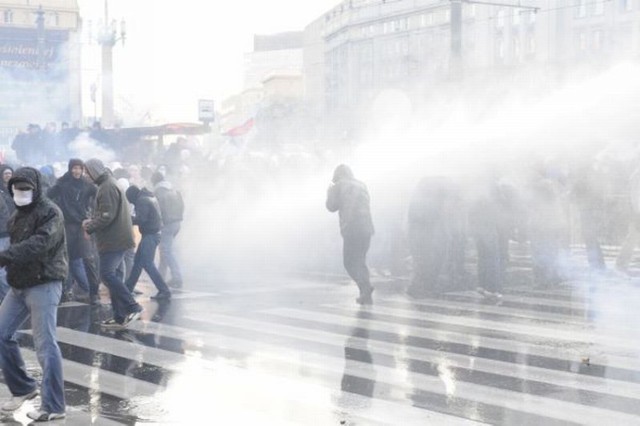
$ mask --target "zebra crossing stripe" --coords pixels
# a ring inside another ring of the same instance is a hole
[[[260,395],[259,399],[283,397],[296,402],[300,417],[294,424],[315,422],[330,412],[333,405],[329,399],[317,399],[310,396],[328,395],[336,390],[332,387],[306,383],[294,379],[281,377],[283,372],[291,371],[291,354],[283,355],[280,347],[264,345],[265,349],[272,348],[271,352],[259,353],[262,360],[271,362],[278,361],[282,364],[271,371],[256,371],[257,365],[251,371],[214,360],[208,360],[194,354],[190,356],[97,335],[93,335],[62,327],[57,327],[58,341],[81,347],[87,347],[109,354],[129,359],[144,359],[145,363],[156,365],[169,370],[184,371],[186,363],[194,373],[202,376],[196,380],[208,382],[207,389],[226,388],[227,392],[238,393],[238,400],[246,400],[240,396],[253,383],[258,382],[268,395]],[[368,406],[367,411],[344,414],[344,416],[356,421],[364,421],[368,424],[392,424],[402,418],[402,424],[413,425],[435,424],[450,425],[474,425],[480,423],[450,415],[424,410],[395,402],[368,398],[357,394],[347,396],[359,406]],[[309,358],[304,358],[302,367],[318,370],[326,376],[328,371],[334,383],[344,372],[344,360],[325,356],[315,363]],[[186,329],[152,323],[137,322],[133,328],[140,330],[152,331],[159,336],[177,338],[185,334]],[[230,347],[250,355],[256,351],[251,342],[230,337]],[[213,345],[220,342],[220,337],[206,333],[199,336],[200,341]],[[372,377],[357,366],[352,371],[348,370],[348,374],[359,375],[366,378]],[[288,405],[288,412],[294,408]],[[282,404],[272,400],[273,404]],[[251,407],[257,410],[261,407]]]
[[[553,419],[584,424],[605,424],[609,422],[620,421],[634,422],[640,420],[637,416],[601,408],[591,407],[571,402],[557,400],[526,393],[521,393],[489,386],[460,381],[455,382],[453,391],[444,383],[442,378],[419,374],[418,375],[407,372],[399,372],[395,369],[374,365],[367,365],[377,373],[377,379],[396,386],[402,386],[407,382],[411,382],[413,388],[422,391],[456,397],[501,407],[520,412],[538,416],[543,415]],[[219,324],[220,316],[216,315],[204,318],[188,318],[192,320],[215,325]],[[262,324],[265,332],[272,330],[272,324],[258,323],[254,325]],[[308,330],[298,329],[299,335],[304,335]],[[323,364],[326,368],[332,363],[328,360]],[[228,321],[232,322],[237,319],[229,316]],[[448,362],[448,354],[444,360]]]
[[[447,343],[460,344],[481,348],[485,348],[552,358],[570,362],[577,362],[582,356],[589,355],[593,364],[597,364],[601,362],[630,370],[640,371],[640,363],[635,354],[625,356],[606,353],[599,348],[591,345],[581,345],[572,344],[569,348],[565,346],[559,347],[545,340],[535,344],[513,340],[508,340],[508,336],[501,338],[483,336],[446,330],[438,330],[372,319],[362,320],[362,326],[370,330],[436,340]],[[337,313],[313,312],[302,311],[289,308],[274,308],[263,312],[288,318],[320,322],[327,324],[342,324],[345,316],[356,316],[358,309],[336,308]]]
[[[544,312],[532,310],[530,311],[522,309],[499,306],[477,302],[470,302],[456,301],[448,299],[435,299],[429,298],[409,301],[405,298],[395,297],[382,299],[376,298],[376,306],[394,307],[398,306],[410,308],[417,306],[424,307],[435,307],[459,310],[467,310],[471,312],[493,314],[530,320],[553,322],[559,322],[563,324],[570,324],[576,326],[583,326],[589,323],[576,316]]]
[[[376,306],[374,312],[399,318],[414,320],[432,321],[454,325],[496,331],[500,331],[512,334],[520,334],[549,339],[588,345],[605,345],[633,351],[637,350],[637,342],[626,339],[608,335],[602,336],[590,331],[588,327],[575,327],[554,325],[553,327],[519,324],[493,320],[449,315],[426,312],[410,312],[403,310]]]
[[[585,375],[577,375],[570,372],[558,371],[532,366],[525,366],[508,362],[452,353],[442,353],[444,351],[412,347],[402,347],[406,357],[419,361],[432,363],[441,361],[444,355],[453,367],[466,368],[493,374],[509,376],[522,380],[529,380],[543,382],[559,386],[569,387],[634,399],[640,397],[640,384],[599,378]],[[205,322],[219,326],[227,326],[255,332],[267,332],[293,339],[303,339],[343,348],[345,336],[324,331],[250,320],[220,315],[215,315]],[[394,357],[398,355],[400,345],[376,340],[353,337],[348,338],[360,345],[366,345],[374,352]],[[241,346],[243,342],[239,340],[230,341],[231,338],[215,333],[215,337],[211,344],[223,344],[227,347],[234,348]],[[345,318],[352,323],[345,324],[344,318],[340,323],[342,325],[357,326],[359,321],[352,318]],[[251,341],[249,346],[259,343]],[[189,319],[202,322],[202,319],[193,319]],[[208,335],[214,333],[209,331]]]

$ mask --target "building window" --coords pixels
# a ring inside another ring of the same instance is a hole
[[[515,26],[519,25],[520,23],[520,11],[518,10],[514,10],[512,16],[512,25]]]
[[[531,25],[535,24],[537,18],[537,14],[535,10],[532,10],[528,12],[528,23]]]
[[[579,50],[583,52],[587,50],[587,36],[585,32],[580,32],[578,36],[578,40]]]
[[[596,52],[600,51],[602,49],[603,43],[603,31],[601,30],[597,30],[593,32],[593,39],[592,50]]]
[[[593,15],[603,15],[604,13],[604,1],[606,0],[596,0],[593,5]]]
[[[53,13],[47,15],[47,26],[50,26],[55,27],[59,26],[59,16],[57,12],[53,12]]]
[[[504,39],[500,38],[497,42],[497,46],[496,53],[498,60],[503,61],[505,57],[505,43]]]
[[[11,10],[5,10],[3,15],[4,19],[4,23],[13,23],[13,11]]]
[[[623,12],[627,12],[632,10],[632,0],[619,0],[620,11]]]
[[[496,27],[500,29],[504,27],[505,21],[505,11],[501,9],[497,12],[496,21]]]
[[[531,55],[535,54],[536,48],[536,43],[535,36],[531,35],[529,35],[528,42],[528,47],[527,45],[528,53]]]
[[[578,18],[582,18],[586,17],[586,0],[575,0],[575,17]]]

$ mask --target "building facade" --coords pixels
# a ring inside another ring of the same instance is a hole
[[[79,32],[80,20],[77,0],[40,0],[36,2],[27,0],[0,0],[0,143],[8,143],[20,129],[24,129],[29,122],[41,124],[51,121],[58,122],[65,121],[72,122],[80,119],[80,53]]]
[[[460,19],[451,21],[454,2],[447,0],[345,0],[307,27],[306,35],[311,40],[316,33],[323,50],[323,86],[317,83],[320,77],[305,75],[308,91],[317,94],[312,88],[324,87],[323,104],[327,110],[341,113],[369,103],[380,90],[395,89],[405,91],[409,97],[421,97],[433,90],[434,85],[451,80],[455,48],[452,41],[456,36],[462,40],[458,52],[463,78],[503,77],[527,73],[538,73],[552,79],[569,75],[577,69],[605,66],[621,59],[637,59],[640,55],[640,0],[537,0],[477,2],[462,0]],[[318,71],[318,67],[305,63],[305,73]],[[305,58],[317,62],[317,55],[305,53]],[[312,42],[304,50],[318,49]]]

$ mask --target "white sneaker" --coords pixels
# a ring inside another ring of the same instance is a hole
[[[35,398],[38,394],[38,390],[35,390],[27,394],[20,396],[13,396],[7,401],[3,403],[1,407],[2,411],[9,412],[15,411],[21,407],[25,401]]]
[[[40,410],[36,410],[28,413],[27,412],[27,416],[35,422],[44,422],[62,419],[66,417],[66,413],[49,413],[45,411]]]
[[[123,328],[125,328],[133,322],[137,320],[141,317],[142,311],[137,311],[139,312],[133,312],[127,315],[124,319],[122,324]]]

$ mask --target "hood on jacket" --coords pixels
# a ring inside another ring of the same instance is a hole
[[[353,179],[354,175],[351,169],[346,165],[342,164],[338,166],[337,166],[334,172],[332,180],[334,183],[345,179]]]
[[[135,204],[143,191],[138,187],[135,185],[130,185],[126,190],[125,194],[127,199],[131,204]]]
[[[12,167],[6,164],[2,164],[1,166],[0,164],[0,175],[2,175],[3,174],[5,170],[11,170],[13,173],[14,169]]]
[[[88,175],[95,182],[102,176],[108,172],[108,170],[100,159],[93,158],[86,161],[84,165]]]
[[[71,172],[72,168],[76,166],[79,166],[84,167],[84,163],[81,159],[75,158],[71,158],[68,163],[68,171]]]
[[[165,181],[165,177],[164,176],[161,172],[157,171],[153,173],[150,178],[150,182],[155,186],[164,181]]]
[[[41,174],[37,169],[30,167],[21,167],[16,170],[8,183],[8,189],[9,193],[13,198],[13,184],[25,183],[33,188],[33,201],[30,205],[34,204],[42,197],[42,182],[43,178]]]

